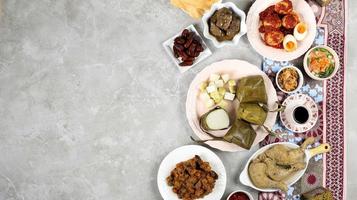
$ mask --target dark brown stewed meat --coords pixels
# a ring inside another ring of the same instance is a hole
[[[208,21],[210,34],[211,34],[219,41],[232,40],[236,34],[238,34],[240,30],[240,18],[233,11],[228,8],[222,8],[218,10],[210,17]]]

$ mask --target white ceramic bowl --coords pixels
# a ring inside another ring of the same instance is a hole
[[[280,69],[276,75],[275,79],[277,87],[282,91],[288,94],[294,93],[300,90],[303,84],[304,80],[303,75],[301,71],[301,70],[294,66],[285,66]],[[292,91],[286,91],[283,89],[282,88],[279,83],[278,78],[280,73],[285,69],[288,69],[286,68],[291,68],[297,71],[299,77],[299,81],[298,85],[296,89]]]
[[[313,79],[318,80],[326,80],[332,78],[337,72],[340,66],[339,58],[336,52],[331,48],[325,45],[320,45],[312,48],[305,54],[303,63],[305,71],[308,75],[310,77]],[[317,48],[323,48],[327,50],[333,55],[335,63],[335,67],[334,70],[331,75],[325,78],[321,78],[314,75],[310,70],[308,66],[307,60],[310,52]]]
[[[249,200],[254,200],[254,199],[251,194],[246,191],[242,190],[238,190],[234,191],[231,193],[230,194],[227,198],[227,200],[229,200],[230,197],[234,194],[240,192],[245,193],[249,198]]]
[[[215,47],[220,48],[227,45],[233,46],[238,44],[241,37],[246,34],[247,30],[246,23],[245,25],[246,17],[244,11],[243,11],[237,7],[234,3],[230,2],[225,2],[227,3],[216,3],[212,5],[211,9],[204,14],[202,18],[202,20],[204,27],[203,35],[208,39],[212,41]],[[209,29],[209,25],[208,23],[209,19],[214,13],[216,11],[224,7],[229,8],[236,14],[240,17],[240,32],[230,41],[225,41],[219,42],[214,36],[210,34]]]

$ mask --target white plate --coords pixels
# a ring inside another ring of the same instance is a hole
[[[268,7],[275,4],[282,0],[256,0],[249,10],[246,23],[248,28],[247,35],[249,41],[253,48],[261,55],[272,60],[281,61],[289,61],[297,58],[304,54],[311,46],[315,38],[316,32],[316,20],[313,11],[309,5],[305,0],[292,0],[293,8],[296,12],[300,15],[301,21],[305,22],[308,26],[308,33],[306,37],[302,42],[298,42],[298,48],[292,52],[288,52],[283,49],[278,49],[271,47],[267,46],[261,38],[261,35],[259,31],[259,13],[266,9]]]
[[[268,107],[272,110],[277,108],[276,101],[277,103],[277,98],[276,91],[271,81],[265,73],[256,66],[241,60],[225,60],[211,64],[196,75],[191,84],[188,91],[186,103],[186,114],[189,124],[196,135],[203,140],[212,138],[201,130],[198,118],[210,110],[206,107],[204,103],[199,97],[200,92],[199,89],[199,85],[203,82],[208,80],[210,75],[214,73],[219,74],[229,74],[231,78],[237,80],[244,77],[255,75],[261,75],[264,79],[268,100]],[[237,151],[245,151],[246,149],[232,143],[221,141],[210,141],[205,143],[214,148],[224,151],[236,152]],[[269,134],[264,129],[255,127],[257,135],[253,143],[253,146],[257,144],[265,138]],[[268,128],[272,128],[276,121],[277,113],[275,112],[269,112],[265,124]],[[233,113],[237,106],[228,109],[228,113]],[[237,105],[237,99],[236,102],[232,105]]]
[[[220,48],[227,45],[232,46],[233,46],[238,44],[241,37],[246,34],[247,30],[246,23],[245,25],[246,17],[244,11],[243,11],[237,7],[234,3],[230,2],[225,2],[227,3],[217,3],[213,4],[210,10],[204,14],[202,18],[202,22],[204,26],[204,30],[203,33],[206,38],[212,41],[215,47]],[[225,41],[219,42],[214,36],[210,34],[209,29],[208,21],[209,19],[214,13],[216,11],[224,7],[229,8],[233,10],[233,12],[239,16],[241,21],[240,26],[240,32],[236,35],[234,37],[232,41]]]
[[[296,94],[290,96],[286,98],[282,104],[282,105],[287,107],[283,110],[285,111],[280,112],[280,118],[282,122],[283,125],[289,130],[296,133],[300,133],[305,132],[309,130],[314,127],[318,119],[318,107],[317,105],[311,97],[305,94]],[[305,123],[301,124],[296,122],[294,119],[293,113],[296,107],[298,107],[301,106],[307,109],[309,114],[309,118]]]
[[[181,66],[179,65],[182,61],[174,56],[173,49],[174,39],[179,36],[180,36],[182,32],[185,29],[183,29],[178,33],[174,36],[167,40],[162,44],[165,50],[181,73],[183,73],[193,67],[197,64],[211,55],[213,54],[206,44],[203,39],[195,28],[192,24],[185,28],[192,32],[194,32],[201,41],[200,41],[204,50],[204,51],[200,53],[200,54],[195,60],[191,66]]]
[[[196,155],[200,156],[203,161],[209,162],[212,169],[217,173],[218,177],[212,192],[204,197],[202,200],[216,200],[221,199],[224,193],[226,185],[226,172],[223,164],[219,157],[215,153],[208,149],[204,147],[197,145],[186,145],[178,148],[169,153],[164,159],[161,163],[159,169],[157,177],[157,182],[160,193],[164,200],[179,200],[176,194],[172,191],[172,187],[168,186],[166,182],[166,177],[168,177],[173,169],[174,169],[177,163],[188,160],[192,158]]]

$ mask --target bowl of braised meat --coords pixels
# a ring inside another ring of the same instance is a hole
[[[205,37],[213,42],[214,45],[218,48],[228,45],[237,45],[241,37],[247,32],[247,28],[245,22],[246,16],[244,12],[240,9],[232,2],[228,2],[224,3],[217,3],[212,6],[210,11],[209,11],[202,17],[202,21],[204,25],[204,30],[203,32]]]

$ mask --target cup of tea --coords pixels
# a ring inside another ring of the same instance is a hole
[[[318,119],[318,107],[314,100],[309,96],[305,94],[299,94],[295,94],[290,96],[286,98],[282,105],[286,107],[286,109],[280,112],[280,118],[284,126],[289,130],[293,132],[300,133],[305,132],[309,130],[314,127]]]

